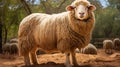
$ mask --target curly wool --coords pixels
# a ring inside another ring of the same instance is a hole
[[[87,6],[85,5],[87,9],[88,7],[87,13],[88,11],[86,18],[85,18],[81,20],[76,18],[75,11],[75,9],[71,10],[73,11],[69,10],[70,5],[69,7],[68,5],[68,9],[69,11],[57,14],[52,14],[52,15],[40,13],[34,13],[24,18],[21,22],[19,27],[18,36],[19,51],[20,55],[24,56],[24,61],[27,66],[29,66],[31,64],[30,61],[31,60],[33,64],[38,64],[36,56],[36,51],[38,48],[42,51],[49,53],[56,52],[61,52],[66,54],[66,66],[69,67],[70,67],[70,61],[69,54],[71,54],[72,58],[73,61],[72,61],[75,66],[77,66],[77,63],[75,55],[75,49],[78,48],[80,49],[85,47],[90,42],[91,36],[94,26],[94,24],[95,20],[93,10],[96,8],[92,5],[90,6],[89,2],[86,0],[75,0],[74,2],[82,2],[83,6],[85,4],[89,5]],[[73,5],[75,3],[72,3],[72,4]],[[85,2],[87,1],[88,3]]]
[[[103,47],[105,50],[105,52],[110,54],[110,52],[111,54],[114,46],[112,40],[104,40],[103,43]]]
[[[88,44],[86,47],[81,50],[81,53],[88,54],[98,55],[97,54],[97,48],[92,44]]]

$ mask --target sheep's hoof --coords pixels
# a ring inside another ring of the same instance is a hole
[[[65,64],[65,67],[73,67],[69,64],[70,65],[66,64]]]
[[[75,64],[74,67],[79,67],[79,65],[77,64]]]
[[[67,65],[66,67],[73,67],[71,65]]]
[[[32,64],[37,65],[38,65],[38,62],[35,62]]]
[[[25,64],[26,67],[29,67],[31,65],[29,64]]]
[[[26,60],[25,65],[25,66],[29,67],[31,65],[29,61],[27,62]]]

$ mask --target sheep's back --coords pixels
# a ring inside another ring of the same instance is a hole
[[[81,50],[83,52],[81,53],[88,54],[97,54],[97,48],[91,44],[88,44],[86,47]]]
[[[114,46],[112,41],[110,40],[105,40],[103,43],[103,48],[108,49],[112,49]]]
[[[57,42],[58,38],[57,40],[58,36],[62,36],[58,34],[62,34],[63,32],[63,30],[67,29],[65,28],[66,26],[65,23],[69,23],[67,21],[69,20],[65,18],[67,18],[67,13],[61,13],[59,14],[55,14],[48,16],[43,20],[41,22],[36,28],[34,34],[35,40],[39,47],[47,51],[51,52],[51,50],[54,51],[52,50],[56,51],[57,49]],[[62,30],[62,32],[58,30],[58,29]],[[63,27],[64,25],[65,27]],[[50,47],[47,47],[48,46]]]
[[[19,50],[25,53],[25,51],[28,51],[32,49],[33,48],[39,47],[43,49],[51,52],[52,48],[54,50],[58,49],[57,48],[56,42],[57,44],[56,34],[57,28],[61,28],[61,24],[68,23],[66,20],[67,20],[66,17],[68,12],[63,13],[51,15],[45,14],[35,13],[30,15],[23,19],[19,27],[19,33],[18,31],[19,40],[19,44],[21,45],[19,45],[21,50]],[[21,48],[23,48],[24,46],[24,50],[22,49]]]

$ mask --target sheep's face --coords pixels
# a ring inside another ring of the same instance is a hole
[[[88,12],[89,10],[93,11],[97,8],[95,6],[90,4],[87,0],[75,0],[71,5],[67,6],[67,10],[70,11],[74,11],[74,14],[76,15],[74,15],[76,19],[83,20],[88,18],[89,17]]]
[[[87,18],[88,16],[88,11],[87,13],[88,9],[86,6],[80,4],[80,6],[79,4],[76,8],[75,6],[75,17],[78,19],[83,20]]]

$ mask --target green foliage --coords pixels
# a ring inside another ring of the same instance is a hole
[[[115,37],[120,36],[120,35],[116,33],[120,32],[116,30],[118,30],[120,26],[119,25],[120,23],[117,22],[119,21],[117,15],[118,17],[119,11],[115,8],[108,7],[104,9],[100,12],[98,13],[100,14],[96,14],[96,22],[95,29],[93,35],[93,37]]]
[[[70,3],[72,2],[72,0],[40,0],[40,4],[39,5],[35,5],[33,4],[32,7],[34,7],[34,8],[32,8],[32,10],[33,12],[42,12],[42,13],[48,13],[48,14],[52,14],[52,13],[59,13],[65,11],[66,11],[65,8],[67,5],[70,5]],[[34,5],[34,6],[33,6]],[[39,9],[39,10],[38,10]]]
[[[4,0],[1,2],[4,4],[1,8],[2,13],[2,17],[3,21],[2,20],[3,24],[3,38],[5,38],[6,34],[6,32],[8,37],[7,38],[9,39],[13,37],[17,37],[17,34],[18,26],[23,17],[27,16],[26,15],[24,11],[21,6],[20,2],[19,2],[16,0],[6,0],[8,1]]]

